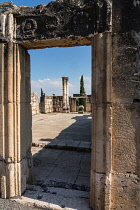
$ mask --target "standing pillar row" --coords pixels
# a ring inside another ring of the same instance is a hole
[[[68,113],[70,110],[69,104],[69,100],[68,85],[68,77],[62,77],[63,92],[63,111],[64,113]]]
[[[31,158],[31,150],[30,152],[32,136],[31,129],[31,109],[30,78],[30,59],[28,54],[26,50],[20,46],[16,44],[10,42],[7,44],[0,44],[0,190],[2,198],[7,198],[21,195],[26,188],[26,183],[28,179],[30,179],[32,163]]]

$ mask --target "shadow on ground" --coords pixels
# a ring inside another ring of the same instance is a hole
[[[40,141],[46,141],[59,140],[64,140],[69,141],[67,140],[78,141],[91,142],[91,121],[92,123],[91,115],[87,114],[89,115],[76,116],[70,119],[72,119],[76,121],[68,127],[62,130],[59,134],[55,139],[40,139]],[[63,120],[65,121],[65,117]]]
[[[69,209],[86,210],[90,209],[89,206],[90,177],[90,163],[91,153],[83,151],[70,151],[63,149],[64,147],[60,149],[52,148],[54,149],[37,147],[32,147],[33,159],[33,172],[36,186],[29,186],[24,195],[25,201],[27,198],[32,200],[32,202],[38,201],[44,203],[40,205],[54,205],[51,209]],[[55,139],[47,139],[40,139],[40,141],[49,142],[50,145],[53,142],[54,145],[63,145],[70,144],[74,147],[78,147],[82,143],[85,147],[91,143],[91,115],[85,115],[83,116],[76,116],[72,118],[75,122],[68,127],[62,130],[59,134]],[[52,141],[58,141],[56,143]]]

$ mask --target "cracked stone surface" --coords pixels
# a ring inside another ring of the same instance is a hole
[[[62,210],[60,209],[69,210],[90,210],[89,205],[89,192],[75,190],[69,189],[56,188],[52,187],[48,187],[46,191],[41,188],[42,187],[36,186],[29,186],[28,190],[26,190],[25,194],[20,198],[16,199],[15,198],[16,202],[32,207],[31,206],[35,208],[36,206],[38,209],[55,210]]]
[[[47,187],[54,187],[79,190],[88,192],[90,188],[90,158],[91,154],[90,153],[71,151],[49,149],[43,148],[45,149],[35,148],[33,146],[32,151],[34,154],[34,160],[33,158],[34,166],[34,175],[36,182],[36,184],[42,186],[44,190]]]
[[[32,147],[33,160],[34,166],[34,177],[36,181],[36,185],[28,185],[27,190],[21,198],[14,199],[18,203],[23,205],[30,206],[30,208],[47,209],[60,210],[58,209],[73,210],[90,210],[89,205],[89,197],[90,191],[89,193],[90,181],[90,153],[84,152],[71,151],[63,150],[50,149],[37,147]]]

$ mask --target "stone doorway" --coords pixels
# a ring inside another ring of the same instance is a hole
[[[139,1],[132,0],[112,1],[108,0],[94,1],[80,0],[76,1],[72,0],[56,0],[47,5],[41,5],[32,8],[24,7],[17,7],[11,2],[0,4],[0,103],[0,186],[2,198],[8,198],[21,195],[25,191],[27,182],[31,181],[32,168],[31,153],[31,124],[30,89],[30,71],[29,67],[30,60],[27,50],[51,47],[63,47],[91,45],[93,50],[92,57],[92,61],[93,65],[92,70],[92,100],[93,120],[92,131],[93,129],[92,141],[91,182],[90,207],[97,209],[140,209],[139,195],[140,183],[140,149],[139,138],[140,134],[139,130],[140,124],[139,116],[140,110],[139,56],[140,6]]]
[[[32,117],[32,139],[33,169],[33,179],[34,177],[36,191],[29,190],[29,188],[23,196],[25,200],[26,199],[32,198],[36,201],[46,201],[46,207],[50,203],[53,205],[64,206],[68,208],[72,207],[80,210],[89,208],[90,188],[91,148],[91,122],[92,118],[91,113],[77,114],[79,113],[57,113],[56,110],[50,112],[46,108],[46,114],[39,114]],[[31,69],[32,74],[34,74],[34,68]],[[62,80],[61,82],[61,95],[62,93]],[[80,88],[80,82],[79,80],[78,89]],[[39,194],[42,198],[38,199]],[[77,49],[73,48],[71,51]],[[67,69],[65,69],[66,73],[67,75]],[[43,87],[43,92],[48,93],[45,92]],[[92,71],[89,69],[90,73]],[[75,195],[77,199],[76,202]],[[57,94],[54,95],[57,97]],[[36,190],[40,187],[40,189]]]

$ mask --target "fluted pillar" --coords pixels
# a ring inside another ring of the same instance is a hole
[[[26,187],[26,183],[30,178],[32,165],[31,156],[31,149],[32,133],[31,128],[32,124],[31,109],[30,76],[30,58],[27,50],[17,44],[10,42],[6,44],[2,43],[0,45],[0,191],[2,198],[8,198],[21,195],[25,191]]]
[[[64,113],[68,113],[70,109],[69,106],[69,100],[68,85],[68,79],[70,78],[66,77],[62,77],[63,92],[63,111]]]

